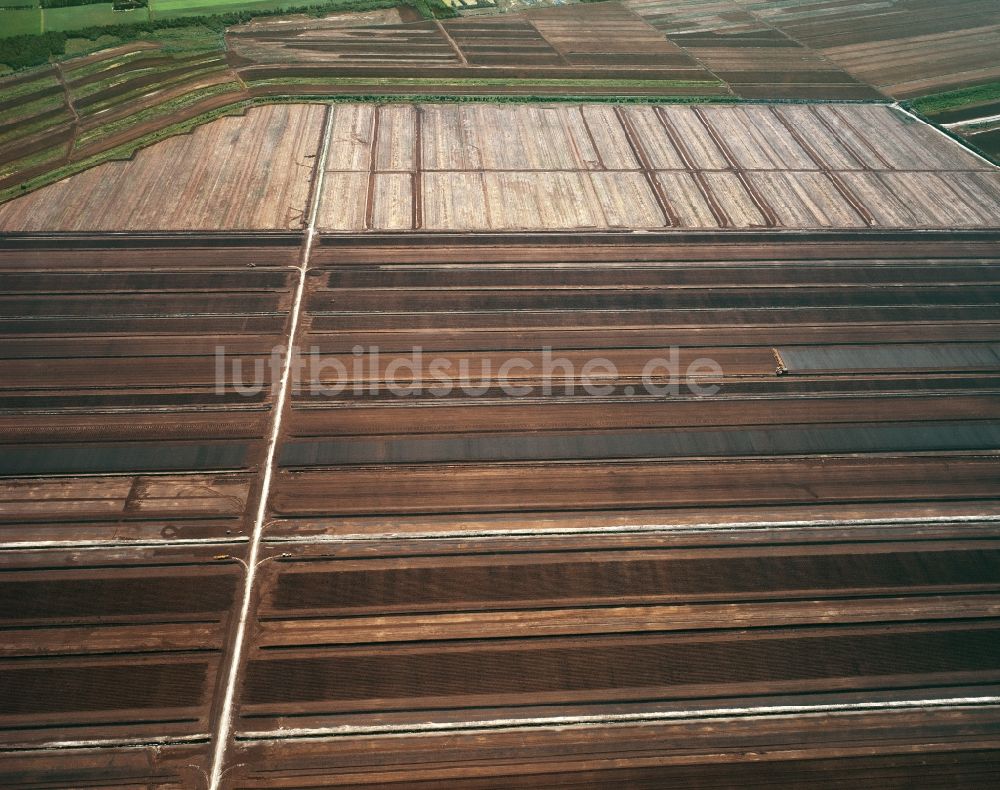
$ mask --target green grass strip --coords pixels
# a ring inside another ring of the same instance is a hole
[[[176,75],[170,79],[135,88],[127,92],[108,97],[78,109],[81,115],[87,118],[101,112],[111,109],[115,109],[121,105],[130,103],[152,92],[166,90],[213,75],[224,77],[229,77],[227,70],[216,65]]]
[[[254,103],[246,99],[215,110],[204,113],[186,121],[177,123],[145,136],[79,161],[70,163],[18,185],[0,190],[0,203],[1,203],[94,167],[105,162],[129,159],[139,150],[171,137],[189,132],[199,126],[225,116],[241,114]]]
[[[15,99],[21,96],[28,95],[39,90],[52,87],[58,85],[58,80],[52,73],[47,74],[40,74],[36,80],[29,81],[22,84],[5,87],[0,81],[0,101],[7,101]]]
[[[25,104],[21,104],[4,111],[0,112],[0,122],[6,123],[23,118],[27,118],[62,107],[65,103],[65,95],[61,92]]]
[[[972,87],[923,96],[909,101],[907,105],[916,109],[925,115],[930,116],[972,105],[1000,100],[1000,81]]]
[[[330,77],[318,75],[314,77],[269,78],[258,80],[251,78],[246,81],[248,85],[264,86],[269,85],[295,84],[386,86],[491,87],[608,87],[663,89],[725,87],[722,82],[714,80],[664,80],[642,79],[590,79],[568,78],[468,78],[404,77]]]
[[[58,116],[32,120],[20,121],[11,129],[0,134],[0,146],[15,140],[25,138],[36,133],[58,127],[73,122],[73,117],[67,108]]]
[[[82,99],[107,89],[119,86],[137,78],[158,73],[175,72],[166,82],[156,84],[170,84],[180,78],[191,77],[213,70],[222,72],[228,69],[226,62],[214,56],[191,64],[177,62],[156,66],[145,66],[96,81],[71,90],[74,101]],[[137,94],[141,95],[157,88],[155,84],[141,88],[133,89],[127,93],[120,94],[113,99],[120,100]]]
[[[112,136],[123,130],[157,117],[168,115],[184,109],[204,99],[229,92],[240,93],[242,89],[239,83],[231,81],[207,87],[203,89],[182,95],[171,100],[89,130],[77,138],[77,147],[82,148],[99,139]],[[165,130],[173,129],[177,125],[168,125]]]
[[[67,81],[73,81],[134,61],[145,59],[163,57],[158,50],[138,50],[124,53],[73,67],[72,61],[62,66]]]
[[[6,178],[16,173],[21,170],[26,170],[43,163],[53,160],[62,160],[66,150],[66,144],[64,143],[58,145],[0,165],[0,178]]]

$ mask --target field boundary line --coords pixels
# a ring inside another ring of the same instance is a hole
[[[751,201],[757,208],[767,228],[781,227],[777,214],[752,183],[729,146],[699,107],[695,106],[692,110],[712,141],[731,167],[733,172]]]
[[[321,201],[326,162],[336,111],[330,103],[326,108],[322,139],[317,159],[307,225],[300,264],[298,268],[298,281],[289,321],[288,335],[279,388],[274,407],[274,414],[259,498],[258,509],[250,539],[243,598],[236,630],[231,644],[228,674],[215,739],[209,784],[210,790],[218,790],[223,777],[223,767],[233,729],[235,691],[240,672],[241,662],[253,596],[256,573],[283,414],[288,395],[291,373],[291,362],[305,289],[306,277]]]
[[[816,165],[821,173],[831,182],[836,190],[851,208],[868,227],[874,226],[877,222],[875,217],[840,177],[837,169],[830,165],[822,156],[802,135],[789,120],[772,105],[769,109],[771,114]]]
[[[614,113],[633,154],[640,167],[652,195],[663,217],[666,227],[678,227],[680,223],[677,215],[670,203],[661,185],[656,178],[652,162],[641,142],[638,134],[626,112],[621,106],[615,106]]]
[[[995,114],[987,116],[949,123],[941,124],[942,128],[952,130],[967,127],[974,130],[979,124],[991,124],[1000,120],[1000,114]]]
[[[68,162],[76,146],[77,139],[81,125],[81,118],[75,106],[71,90],[65,78],[65,74],[60,63],[54,61],[52,65],[55,72],[57,79],[63,90],[66,107],[70,110],[73,118],[72,125],[72,134],[67,148],[66,159]]]
[[[862,156],[851,143],[843,138],[825,117],[816,110],[815,106],[809,106],[807,110],[810,116],[828,132],[833,140],[854,160],[861,170],[870,172],[874,169],[866,164]]]
[[[881,153],[860,131],[851,120],[840,113],[836,107],[832,107],[829,112],[836,116],[842,125],[847,128],[850,132],[862,146],[882,164],[881,170],[892,171],[896,169]],[[838,142],[844,142],[842,136],[834,127],[833,131]],[[813,108],[812,113],[818,117],[821,117],[820,113]],[[827,128],[833,128],[827,123]]]
[[[462,65],[468,66],[469,63],[464,53],[454,39],[441,22],[440,20],[435,18],[434,21],[436,27],[441,34],[449,44]]]
[[[411,177],[411,230],[419,230],[423,229],[423,155],[422,151],[423,141],[422,127],[423,123],[423,109],[421,103],[414,103],[413,110],[414,144]]]
[[[320,739],[357,736],[378,737],[392,737],[411,734],[458,733],[472,733],[487,730],[518,730],[532,728],[600,726],[744,718],[761,718],[830,715],[850,715],[871,711],[924,710],[1000,706],[1000,695],[978,696],[826,703],[779,704],[742,707],[728,707],[587,715],[572,715],[447,722],[430,722],[410,724],[348,725],[247,732],[242,742],[271,740]]]
[[[377,157],[380,129],[380,122],[381,106],[377,105],[372,108],[372,121],[370,133],[371,143],[367,176],[367,182],[363,221],[364,230],[374,230],[374,206],[376,198],[376,177],[378,173],[378,166]]]
[[[718,81],[724,87],[727,92],[725,95],[738,99],[742,98],[735,92],[732,85],[727,81],[720,78],[716,72],[712,69],[700,58],[694,55],[689,48],[681,43],[673,41],[669,38],[667,33],[661,30],[651,23],[648,18],[639,13],[631,6],[623,3],[622,6],[626,11],[658,34],[692,60],[699,67]]]
[[[731,227],[731,222],[715,196],[711,191],[702,174],[702,169],[695,166],[695,161],[683,140],[681,135],[663,112],[661,107],[655,106],[652,110],[671,143],[684,163],[685,170],[676,172],[687,172],[696,188],[702,195],[719,228]]]

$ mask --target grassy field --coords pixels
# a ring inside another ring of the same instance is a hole
[[[82,29],[88,27],[126,24],[136,22],[148,22],[149,16],[146,8],[129,11],[115,12],[111,2],[88,5],[45,9],[37,7],[29,9],[0,10],[0,37],[28,34],[34,34],[50,31],[68,31]]]
[[[43,33],[41,11],[38,7],[29,9],[0,10],[0,36],[9,36],[39,33]]]
[[[294,77],[247,80],[250,85],[311,84],[336,86],[353,85],[376,87],[407,86],[418,87],[458,88],[474,87],[565,88],[634,88],[667,93],[671,90],[719,88],[724,84],[719,81],[634,79],[537,78],[483,78],[389,77],[339,77],[318,76],[314,77]]]
[[[152,23],[168,24],[172,21],[186,17],[203,17],[240,14],[247,15],[271,15],[307,9],[312,13],[334,13],[348,11],[360,11],[389,7],[385,0],[149,0],[149,7],[124,11],[114,11],[112,2],[44,9],[37,7],[0,8],[0,39],[16,36],[71,32],[77,30],[87,30],[89,36],[93,37],[96,28],[111,28]],[[401,0],[402,4],[408,2],[427,16],[452,13],[442,0]]]
[[[61,92],[37,100],[19,103],[9,109],[0,110],[0,123],[8,123],[23,118],[28,118],[32,116],[56,109],[62,105],[64,100]]]
[[[929,117],[956,110],[964,107],[990,103],[1000,101],[1000,82],[992,82],[985,84],[926,96],[910,101],[909,105],[920,112]]]
[[[82,6],[46,9],[42,11],[44,31],[69,31],[89,27],[127,24],[148,21],[147,8],[115,12],[111,3],[102,3]]]
[[[70,31],[93,27],[121,25],[147,22],[151,20],[188,16],[205,16],[228,13],[272,11],[327,4],[321,0],[150,0],[150,7],[125,11],[114,11],[111,2],[60,8],[42,9],[38,7],[0,10],[0,37],[56,31]]]
[[[104,138],[157,118],[167,118],[207,98],[226,93],[238,94],[240,90],[238,83],[228,82],[185,94],[179,97],[110,123],[89,130],[81,134],[77,142],[80,148]],[[150,139],[163,139],[173,133],[164,133],[172,127],[168,122],[162,129],[149,135]],[[178,125],[187,129],[185,124]]]
[[[261,11],[280,10],[310,5],[310,0],[243,0],[150,0],[150,11],[153,18],[164,18],[173,16],[192,15],[206,15],[247,11]]]

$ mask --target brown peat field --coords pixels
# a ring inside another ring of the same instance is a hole
[[[11,232],[82,231],[285,231],[305,228],[311,185],[320,184],[315,228],[331,232],[422,230],[456,232],[663,229],[728,229],[979,228],[1000,226],[1000,170],[924,122],[893,106],[847,104],[635,105],[587,104],[420,104],[279,104],[250,109],[245,116],[221,119],[138,152],[130,161],[105,163],[0,206],[0,229]]]
[[[459,788],[858,788],[975,790],[1000,784],[1000,168],[959,138],[990,140],[999,99],[996,2],[901,0],[625,0],[423,20],[412,8],[254,19],[210,39],[132,42],[0,79],[0,578],[0,788]]]
[[[930,0],[888,0],[880,3],[795,1],[771,2],[680,0],[626,0],[530,9],[513,14],[422,20],[412,9],[320,17],[265,18],[219,32],[195,27],[157,33],[143,40],[33,69],[0,80],[0,201],[107,160],[129,158],[136,150],[225,114],[240,114],[255,103],[280,101],[296,96],[381,101],[420,96],[431,99],[681,101],[791,100],[906,101],[931,116],[974,108],[955,132],[995,153],[994,125],[975,122],[996,115],[994,104],[1000,100],[1000,67],[995,56],[1000,14],[994,0],[957,0],[944,7]]]

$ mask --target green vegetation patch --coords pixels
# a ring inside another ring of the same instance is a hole
[[[53,87],[59,84],[56,76],[50,70],[39,74],[37,79],[23,82],[23,83],[6,86],[0,84],[0,101],[5,102],[30,94],[43,89]]]
[[[190,20],[184,20],[185,26],[159,28],[143,38],[160,44],[162,53],[222,52],[225,50],[224,35],[225,26],[190,24]]]
[[[932,116],[971,105],[1000,101],[1000,81],[929,95],[911,100],[905,104],[928,116]]]
[[[291,8],[300,8],[304,5],[303,0],[150,0],[150,4],[154,17],[165,17],[182,15],[195,16],[210,15],[220,13],[246,11],[251,12],[260,11],[285,10]]]
[[[148,12],[146,8],[124,11],[114,11],[111,2],[90,5],[48,9],[44,13],[44,26],[46,31],[70,31],[81,30],[92,27],[117,26],[138,23],[146,23],[148,19]]]
[[[5,179],[21,171],[30,169],[49,162],[62,160],[66,152],[66,143],[34,153],[22,158],[0,164],[0,179]]]
[[[111,161],[129,159],[139,150],[173,136],[190,132],[197,127],[222,117],[233,115],[242,115],[254,102],[243,100],[196,116],[188,120],[169,126],[138,139],[79,161],[70,163],[15,186],[0,190],[0,203],[76,174],[100,164]]]
[[[43,33],[41,11],[37,7],[27,9],[4,9],[0,11],[0,36],[16,36],[32,34],[38,34]]]
[[[81,56],[109,48],[121,43],[121,40],[116,37],[108,35],[101,35],[93,40],[81,37],[71,37],[67,38],[64,55],[68,56]]]
[[[19,122],[5,132],[0,132],[0,145],[5,145],[28,137],[36,133],[46,131],[73,122],[73,117],[67,108],[63,108],[62,112],[54,116],[38,117]]]
[[[260,80],[246,79],[247,84],[256,86],[290,84],[340,85],[356,85],[385,87],[398,86],[461,87],[560,87],[573,88],[596,87],[619,88],[647,88],[651,90],[668,90],[685,88],[702,89],[712,87],[723,87],[723,83],[713,80],[678,80],[543,78],[448,78],[426,77],[330,77],[318,75],[314,77],[269,78]]]
[[[7,123],[23,118],[27,118],[60,108],[65,105],[65,97],[63,93],[58,93],[27,103],[23,103],[4,111],[0,111],[0,122]]]
[[[125,117],[86,131],[77,138],[77,148],[83,148],[103,138],[112,136],[124,130],[158,117],[168,116],[191,106],[207,98],[224,93],[240,93],[242,89],[239,83],[233,81],[210,86],[200,90],[191,92]],[[171,134],[160,134],[177,126],[171,125],[155,133],[160,136],[156,139],[163,139]]]
[[[89,5],[107,3],[109,0],[40,0],[39,4],[43,9],[63,8],[67,7]],[[146,5],[145,0],[116,0],[112,5],[121,10],[120,6],[126,2],[135,6]]]
[[[64,54],[67,37],[65,33],[59,32],[50,32],[38,35],[16,35],[0,38],[0,62],[17,69],[40,65],[46,63],[52,56]]]
[[[182,62],[137,68],[115,74],[86,84],[73,89],[72,93],[74,100],[82,99],[140,78],[160,74],[160,79],[120,93],[107,100],[114,104],[127,101],[131,98],[183,81],[195,78],[214,71],[223,72],[227,70],[226,62],[212,54],[203,61],[188,63]]]

